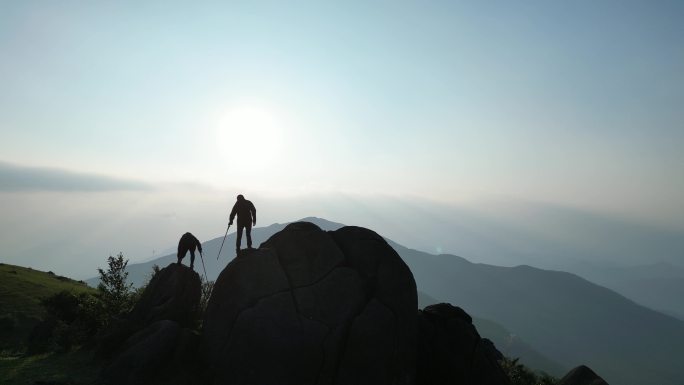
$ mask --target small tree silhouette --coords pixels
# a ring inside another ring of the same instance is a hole
[[[536,373],[519,362],[519,358],[512,359],[505,357],[499,363],[501,367],[508,377],[510,381],[511,385],[555,385],[558,381],[557,379],[545,373],[541,372]]]
[[[116,257],[109,256],[107,260],[108,268],[105,272],[102,268],[98,268],[98,272],[100,276],[100,282],[98,286],[99,296],[103,306],[107,321],[129,310],[132,304],[133,284],[127,282],[128,272],[125,271],[128,261],[124,259],[123,254],[119,253]]]
[[[200,310],[200,316],[203,317],[204,312],[206,309],[207,305],[212,293],[214,287],[215,281],[205,281],[203,277],[200,276],[201,284]]]

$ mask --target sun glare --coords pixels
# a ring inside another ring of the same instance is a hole
[[[283,135],[281,123],[274,113],[270,110],[259,106],[249,105],[243,105],[229,109],[221,116],[217,130],[217,139],[216,144],[223,160],[229,165],[240,165],[249,164],[251,168],[264,168],[276,159],[283,145]]]

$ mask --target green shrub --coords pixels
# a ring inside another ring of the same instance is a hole
[[[9,314],[2,314],[4,315],[0,315],[0,329],[4,331],[9,332],[13,331],[16,325],[16,322],[15,317]]]
[[[133,283],[127,283],[128,272],[125,271],[128,261],[124,259],[123,254],[119,253],[116,257],[109,256],[107,262],[109,267],[106,271],[98,267],[98,272],[100,276],[100,283],[97,288],[98,290],[98,296],[102,303],[104,314],[104,318],[106,323],[120,316],[124,313],[130,310],[134,303],[134,299]]]
[[[42,300],[41,303],[46,310],[48,314],[67,323],[73,322],[77,316],[79,305],[79,297],[72,292],[64,290]]]
[[[38,324],[29,337],[28,345],[30,354],[49,350],[66,351],[75,346],[79,346],[90,343],[98,332],[130,309],[137,298],[131,284],[126,282],[128,274],[125,270],[128,262],[121,253],[114,257],[110,256],[107,260],[108,266],[107,270],[98,268],[101,282],[98,286],[96,295],[63,290],[40,301],[47,314],[46,318]]]
[[[29,338],[29,352],[36,353],[51,350],[68,350],[75,346],[79,346],[88,343],[102,327],[106,321],[103,317],[103,307],[99,299],[89,293],[76,293],[64,290],[40,301],[47,311],[47,317],[35,327]]]
[[[520,358],[510,359],[505,357],[500,363],[502,368],[509,378],[511,385],[554,385],[559,381],[545,373],[536,373],[518,362]]]
[[[215,281],[206,281],[201,276],[201,292],[200,305],[200,309],[199,313],[202,318],[205,311],[213,290],[214,285]]]

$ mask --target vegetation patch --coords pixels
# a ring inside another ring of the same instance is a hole
[[[2,311],[0,315],[0,351],[20,351],[25,348],[25,344],[29,335],[33,329],[46,315],[46,310],[42,303],[42,301],[63,291],[79,294],[93,294],[97,292],[82,282],[59,276],[51,272],[44,272],[28,268],[0,263],[0,307]]]
[[[61,353],[52,352],[36,355],[23,355],[19,356],[7,355],[0,355],[0,383],[6,385],[21,385],[39,383],[61,383],[73,385],[97,384],[96,380],[101,367],[100,363],[93,360],[91,352],[79,350]]]

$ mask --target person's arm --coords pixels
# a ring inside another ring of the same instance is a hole
[[[256,210],[254,205],[250,201],[250,210],[252,215],[253,221],[253,225],[257,224],[256,223]]]
[[[234,205],[230,214],[229,221],[229,226],[232,225],[232,224],[237,212],[237,201]]]

